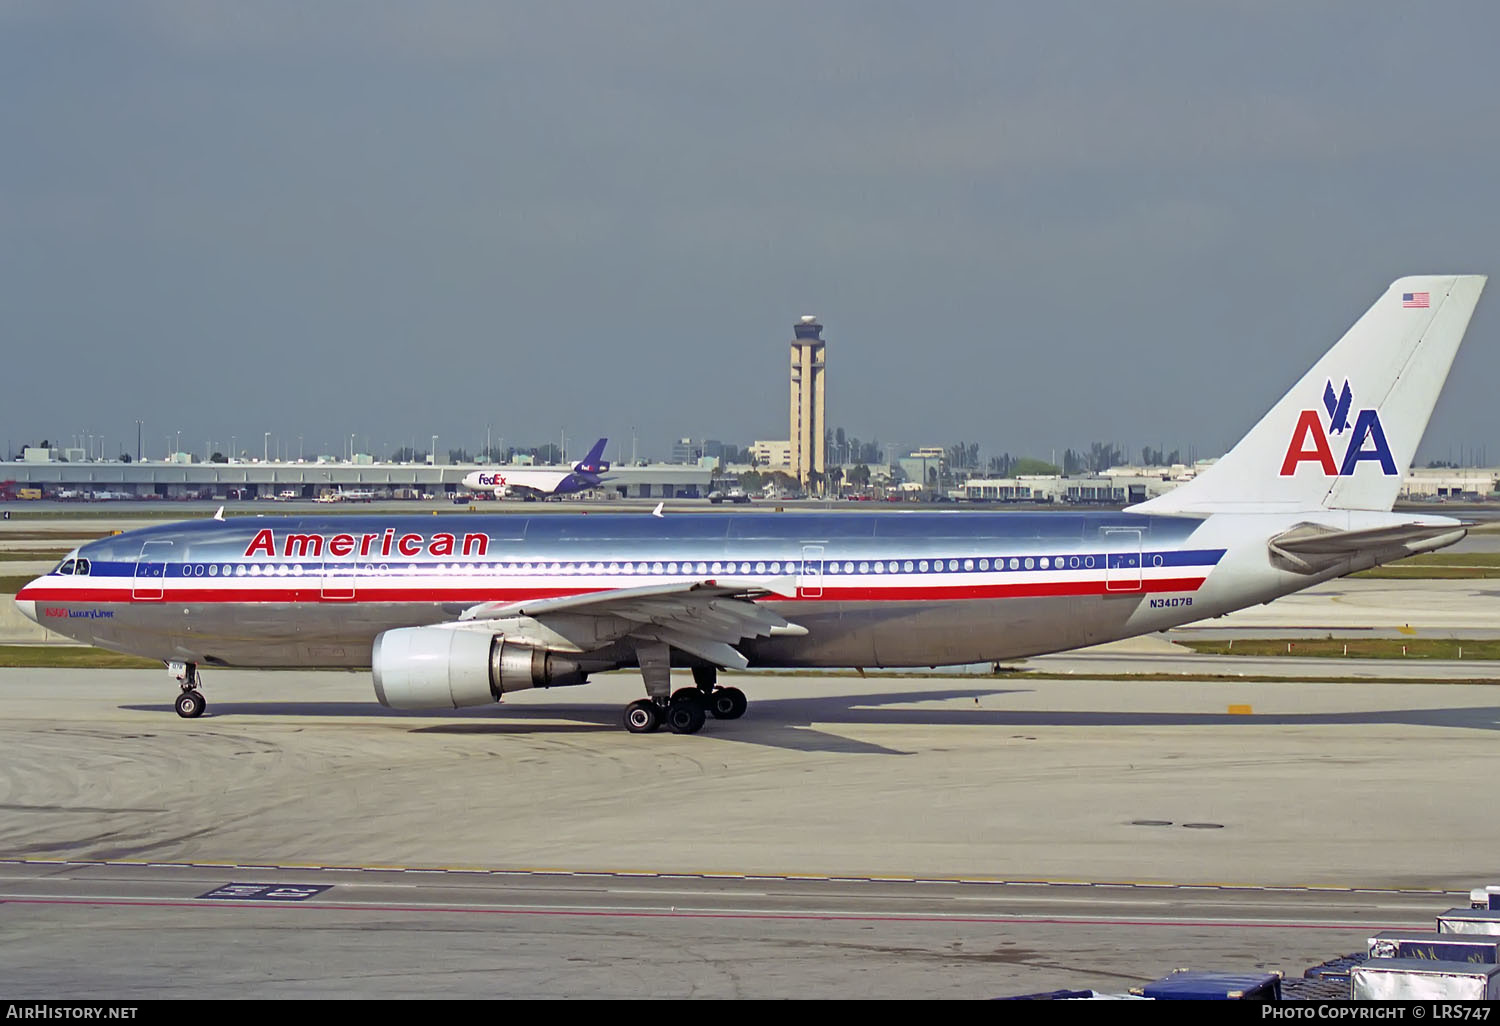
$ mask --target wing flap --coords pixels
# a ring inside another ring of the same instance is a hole
[[[563,625],[584,618],[595,626],[589,632],[598,644],[628,638],[644,641],[660,641],[715,664],[742,670],[749,663],[734,646],[747,637],[804,636],[807,629],[792,623],[776,611],[753,601],[770,595],[795,595],[795,577],[784,577],[765,582],[723,578],[616,589],[519,602],[484,603],[463,611],[459,622],[480,627],[488,625],[501,634],[516,628],[517,623],[531,624],[532,633],[541,634],[550,628],[560,637],[570,635]]]

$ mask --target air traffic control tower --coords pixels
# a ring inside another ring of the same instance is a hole
[[[802,486],[810,491],[816,490],[809,480],[811,473],[816,472],[821,480],[826,471],[825,456],[825,342],[821,335],[823,328],[815,316],[802,316],[795,326],[790,351],[790,446],[794,472]]]

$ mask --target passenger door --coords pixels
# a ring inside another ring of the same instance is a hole
[[[359,566],[357,556],[351,551],[350,555],[342,557],[328,555],[325,551],[321,580],[321,598],[326,601],[353,601],[356,596],[356,585]]]
[[[137,601],[162,601],[164,597],[166,572],[173,552],[173,542],[166,540],[151,540],[145,542],[136,563],[132,584],[132,600]]]
[[[1143,588],[1142,567],[1142,533],[1140,528],[1101,528],[1106,551],[1106,592],[1117,593],[1141,592]]]
[[[818,598],[822,596],[824,544],[803,544],[802,549],[802,562],[799,570],[798,587],[798,596],[804,598]]]

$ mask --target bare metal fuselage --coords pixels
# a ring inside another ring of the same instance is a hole
[[[165,525],[91,542],[76,553],[71,574],[49,574],[27,586],[17,598],[47,628],[102,647],[168,661],[247,667],[368,667],[375,636],[389,629],[449,622],[479,603],[528,599],[720,576],[781,581],[795,597],[762,600],[806,633],[746,640],[740,647],[751,665],[771,667],[901,667],[993,661],[1093,644],[1162,629],[1270,599],[1359,567],[1351,562],[1310,577],[1276,568],[1267,557],[1266,538],[1295,524],[1317,519],[1343,530],[1355,514],[1331,513],[1298,516],[1148,516],[1119,513],[923,513],[866,514],[553,515],[347,516],[236,519]],[[619,665],[633,665],[633,649],[622,645],[596,654]]]

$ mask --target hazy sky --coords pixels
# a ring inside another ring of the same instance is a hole
[[[573,453],[601,434],[658,454],[688,433],[737,442],[787,437],[786,344],[799,314],[819,314],[829,341],[829,419],[861,437],[1046,456],[1099,439],[1216,454],[1239,437],[1395,278],[1407,273],[1500,272],[1500,6],[1491,2],[836,2],[409,2],[282,0],[0,1],[0,430],[15,443],[103,433],[116,453],[144,419],[147,455],[160,455],[168,433],[199,453],[209,439],[260,455],[265,433],[340,453],[352,432],[381,455],[403,444],[480,447],[487,423],[509,443],[568,439]],[[1481,304],[1418,458],[1482,446],[1500,462],[1500,281]]]

